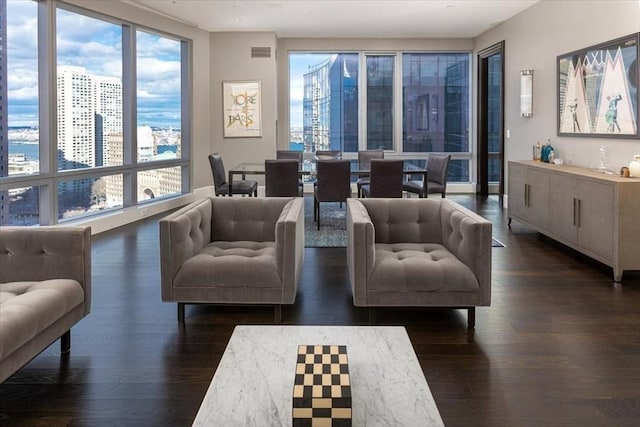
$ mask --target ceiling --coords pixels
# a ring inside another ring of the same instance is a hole
[[[264,31],[273,32],[280,38],[473,38],[535,4],[537,0],[319,0],[120,0],[126,3],[164,15],[210,32],[235,31]]]

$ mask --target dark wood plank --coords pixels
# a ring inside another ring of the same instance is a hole
[[[626,273],[622,285],[613,283],[611,269],[549,239],[514,221],[510,230],[506,225],[506,214],[494,199],[452,194],[453,199],[493,221],[495,237],[507,246],[493,249],[493,306],[476,310],[476,330],[466,328],[466,310],[412,309],[377,309],[376,324],[405,325],[446,426],[636,426],[640,415],[640,272]],[[58,342],[0,385],[0,424],[4,426],[58,426],[75,425],[188,426],[192,422],[236,324],[272,324],[274,307],[187,305],[184,325],[176,322],[176,304],[161,303],[157,218],[151,218],[95,237],[93,251],[93,298],[91,314],[72,329],[72,348],[68,359],[60,359]],[[368,323],[368,309],[353,307],[344,248],[308,248],[296,304],[282,309],[282,324],[361,325]]]

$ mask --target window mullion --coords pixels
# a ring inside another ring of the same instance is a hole
[[[40,186],[39,197],[39,221],[41,225],[48,225],[57,223],[57,207],[58,203],[56,174],[57,168],[57,114],[56,81],[57,77],[56,66],[56,32],[55,13],[56,7],[55,2],[38,2],[38,100],[39,154],[39,172],[41,176],[49,177],[48,184]]]
[[[136,92],[137,88],[136,69],[136,42],[135,29],[128,25],[122,25],[122,64],[123,68],[122,73],[123,107],[123,165],[128,166],[128,170],[123,172],[123,207],[134,206],[137,202],[137,192],[134,166],[137,162],[137,113]]]

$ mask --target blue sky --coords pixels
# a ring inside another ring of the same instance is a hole
[[[178,41],[138,31],[137,35],[138,103],[138,124],[162,127],[180,125],[180,45]],[[35,2],[8,0],[7,5],[7,48],[9,126],[38,126],[37,27],[37,6]],[[122,39],[120,26],[60,9],[57,10],[57,53],[58,65],[84,66],[89,74],[122,78]]]
[[[137,35],[138,113],[138,124],[163,127],[180,125],[180,42],[139,31]],[[37,6],[35,2],[11,0],[7,1],[8,77],[9,126],[38,126],[37,27]],[[122,45],[121,26],[64,10],[57,9],[57,56],[59,65],[84,66],[90,74],[122,78]],[[292,127],[302,127],[303,74],[311,66],[321,63],[329,57],[331,53],[296,53],[290,55],[290,122]]]

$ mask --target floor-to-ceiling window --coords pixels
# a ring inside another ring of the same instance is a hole
[[[368,52],[355,53],[307,53],[293,52],[289,54],[290,100],[290,147],[308,152],[323,149],[341,150],[348,157],[353,157],[358,150],[383,148],[389,157],[398,156],[414,159],[415,163],[423,165],[430,152],[452,153],[449,181],[470,182],[471,149],[469,128],[471,91],[470,78],[470,53]]]
[[[358,81],[359,57],[357,53],[300,53],[290,55],[290,149],[312,152],[318,150],[339,150],[345,152],[358,152]]]
[[[151,199],[175,196],[189,191],[189,141],[183,125],[188,117],[189,94],[185,83],[190,65],[188,41],[176,36],[62,3],[52,1],[9,0],[0,2],[1,29],[0,70],[1,105],[0,110],[0,223],[21,225],[50,224],[147,202]]]
[[[389,55],[366,55],[366,128],[367,132],[366,143],[367,149],[375,149],[394,150],[394,145],[394,122],[393,117],[394,107],[394,76],[395,56]]]

